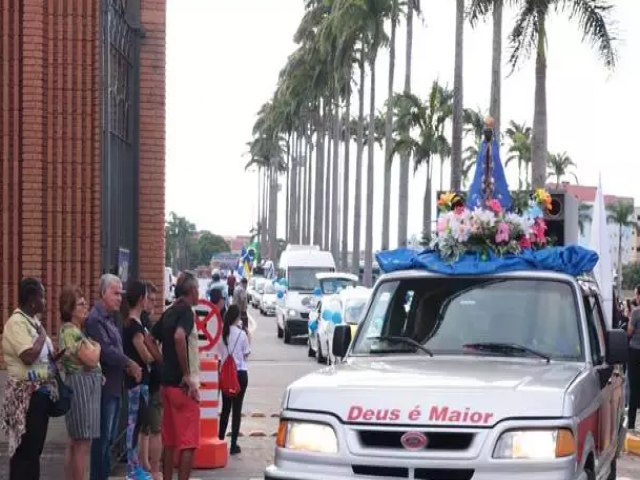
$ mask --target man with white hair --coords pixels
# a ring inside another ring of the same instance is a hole
[[[99,286],[100,298],[90,311],[85,324],[85,329],[88,336],[100,344],[101,348],[100,361],[105,381],[102,388],[100,415],[100,438],[92,440],[90,480],[108,480],[111,468],[110,461],[110,447],[116,436],[119,417],[120,402],[125,371],[139,382],[142,374],[141,368],[138,364],[123,353],[123,349],[121,329],[116,322],[116,316],[119,311],[122,301],[122,283],[116,275],[106,274],[101,277]]]

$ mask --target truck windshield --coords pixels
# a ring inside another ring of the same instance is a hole
[[[305,267],[294,267],[288,269],[288,289],[293,291],[312,292],[315,288],[320,286],[316,275],[317,273],[330,272],[331,268]]]
[[[379,286],[353,348],[353,354],[413,353],[418,349],[408,343],[386,342],[383,337],[405,337],[418,342],[435,354],[511,356],[531,356],[521,348],[482,348],[483,344],[499,344],[523,347],[543,354],[554,360],[578,361],[583,359],[579,318],[573,290],[570,284],[554,280],[455,278],[424,278],[385,282]]]

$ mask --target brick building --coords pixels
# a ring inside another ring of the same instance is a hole
[[[41,278],[47,290],[46,328],[55,336],[59,326],[57,298],[64,283],[77,283],[92,300],[96,297],[98,277],[105,271],[118,272],[118,259],[128,259],[129,275],[151,280],[162,288],[164,261],[165,40],[166,0],[0,0],[0,313],[3,324],[17,303],[17,283],[22,276]]]

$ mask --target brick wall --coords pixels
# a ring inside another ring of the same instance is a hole
[[[165,137],[165,86],[166,0],[143,0],[141,4],[141,21],[145,34],[141,41],[140,56],[140,136],[139,245],[139,270],[141,278],[153,281],[163,293],[164,265],[164,247]],[[163,304],[162,293],[158,297],[158,311]]]
[[[61,289],[66,283],[75,283],[83,289],[89,300],[95,300],[101,270],[101,181],[102,163],[100,29],[100,2],[95,0],[0,0],[0,311],[0,328],[17,304],[17,285],[21,277],[34,276],[42,279],[47,291],[47,313],[44,319],[49,332],[55,337],[59,328],[57,300]],[[154,282],[162,289],[164,262],[165,30],[166,0],[145,0],[141,2],[141,22],[146,33],[141,43],[140,92],[140,172],[139,257],[140,277]]]
[[[76,283],[92,298],[100,271],[100,122],[98,46],[98,3],[92,0],[59,1],[49,0],[0,0],[0,134],[0,202],[2,242],[0,248],[0,313],[3,324],[17,303],[17,283],[22,276],[33,276],[41,279],[46,287],[47,314],[44,320],[49,332],[55,336],[59,327],[57,301],[61,288],[68,283]]]

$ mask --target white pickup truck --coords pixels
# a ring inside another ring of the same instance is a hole
[[[422,271],[401,271],[383,276],[376,285],[366,315],[352,340],[349,326],[336,326],[332,352],[344,361],[294,382],[284,393],[274,464],[266,469],[265,479],[326,480],[342,479],[503,480],[591,480],[616,478],[616,461],[624,436],[623,380],[620,365],[627,360],[627,338],[622,330],[606,330],[597,286],[590,279],[543,271],[518,271],[500,274],[454,277]]]

